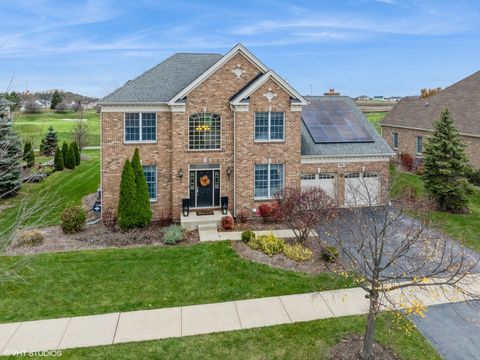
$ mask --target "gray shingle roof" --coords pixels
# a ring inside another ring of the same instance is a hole
[[[304,96],[309,103],[314,102],[341,101],[348,105],[354,112],[360,122],[364,123],[368,133],[372,136],[373,142],[365,143],[335,143],[319,144],[314,142],[303,121],[301,131],[301,155],[321,155],[328,156],[361,155],[392,155],[395,153],[368,121],[363,114],[355,104],[350,97],[340,96]]]
[[[407,127],[429,129],[433,129],[432,123],[439,118],[442,111],[446,108],[451,112],[456,126],[461,133],[475,135],[480,135],[480,71],[448,87],[439,93],[425,99],[417,97],[413,97],[405,98],[399,101],[381,122],[382,125],[402,126]]]
[[[164,103],[170,100],[214,64],[224,56],[219,54],[183,53],[177,53],[162,62],[144,73],[133,80],[129,81],[124,85],[105,97],[98,103],[102,105],[120,103]]]

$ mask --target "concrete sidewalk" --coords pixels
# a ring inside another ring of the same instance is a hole
[[[346,316],[364,314],[368,312],[368,300],[365,296],[365,291],[360,288],[351,288],[312,293],[291,295],[179,307],[75,317],[0,324],[0,355],[7,355],[21,352],[50,350],[93,346],[195,335],[252,328]],[[465,301],[465,297],[449,298],[411,289],[412,297],[420,299],[425,306],[442,303]],[[478,289],[479,279],[476,275],[465,283],[476,282]],[[402,304],[407,304],[406,299],[402,298]]]

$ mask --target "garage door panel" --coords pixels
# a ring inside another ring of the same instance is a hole
[[[378,174],[374,173],[354,173],[345,175],[345,206],[361,206],[378,205],[380,201],[380,182]]]
[[[313,187],[319,187],[324,190],[326,194],[330,196],[331,198],[336,199],[336,177],[332,174],[303,174],[301,180],[301,184],[302,188]]]

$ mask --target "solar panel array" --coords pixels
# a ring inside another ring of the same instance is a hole
[[[374,142],[362,121],[348,104],[341,100],[329,100],[327,101],[313,101],[303,108],[302,113],[303,120],[315,143],[344,143],[367,142]]]

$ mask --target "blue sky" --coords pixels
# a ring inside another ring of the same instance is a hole
[[[347,95],[372,95],[399,96],[417,94],[422,87],[444,87],[480,69],[480,2],[463,0],[348,0],[284,1],[280,0],[230,1],[164,1],[146,0],[124,1],[94,0],[57,1],[41,0],[0,1],[0,92],[7,89],[19,91],[58,88],[101,97],[176,52],[225,52],[241,41],[268,66],[284,77],[303,94],[320,94],[332,87]]]

